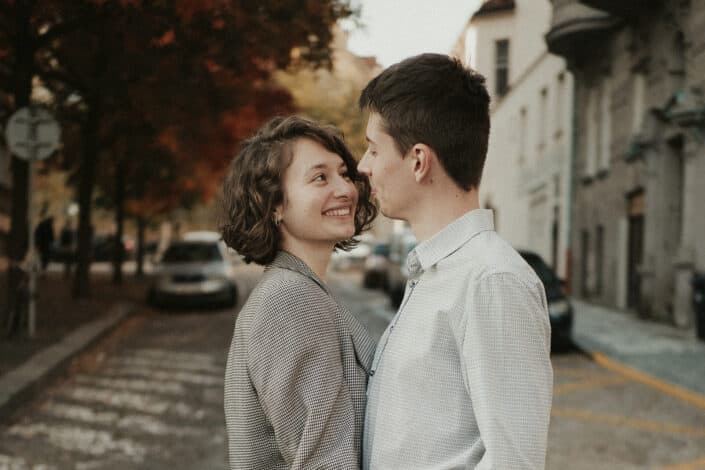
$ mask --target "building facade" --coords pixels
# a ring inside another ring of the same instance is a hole
[[[705,213],[701,207],[705,197],[705,37],[705,0],[668,1],[664,0],[553,0],[553,14],[546,40],[549,50],[564,57],[575,79],[575,142],[573,234],[575,295],[603,305],[637,311],[640,315],[688,327],[693,325],[690,278],[695,270],[705,270]]]
[[[487,159],[480,191],[481,205],[494,209],[497,231],[515,246],[538,252],[565,280],[570,277],[570,204],[572,135],[571,130],[573,80],[562,58],[549,53],[543,38],[550,25],[552,4],[547,0],[488,0],[473,15],[456,43],[453,54],[485,76],[492,100],[491,111],[491,131]]]

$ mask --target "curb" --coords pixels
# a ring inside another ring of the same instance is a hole
[[[678,385],[656,377],[655,376],[617,359],[613,356],[597,347],[590,345],[583,339],[577,339],[574,335],[573,340],[574,346],[597,364],[604,368],[659,391],[701,409],[705,410],[705,395],[701,394]]]
[[[0,418],[4,419],[8,417],[22,404],[30,400],[40,388],[63,371],[73,357],[85,350],[113,329],[134,310],[134,305],[126,303],[118,303],[109,309],[105,316],[81,326],[67,335],[58,342],[43,349],[35,354],[23,364],[0,377]]]

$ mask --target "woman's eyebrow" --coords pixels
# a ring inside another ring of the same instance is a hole
[[[329,167],[327,164],[323,163],[319,163],[314,165],[313,165],[306,170],[305,173],[307,175],[315,171],[323,169],[328,169]]]

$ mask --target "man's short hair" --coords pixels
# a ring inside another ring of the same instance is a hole
[[[349,177],[356,187],[359,195],[354,220],[355,236],[368,229],[378,211],[370,199],[371,188],[368,179],[358,171],[356,162],[344,141],[342,133],[337,129],[299,116],[275,117],[260,128],[256,134],[244,142],[240,151],[232,161],[224,182],[220,200],[219,228],[225,243],[243,256],[246,262],[254,261],[259,264],[267,264],[271,262],[280,248],[281,232],[274,220],[274,209],[284,201],[283,177],[293,158],[294,144],[297,139],[311,139],[341,158],[346,165]],[[337,243],[335,247],[346,251],[356,246],[358,241],[351,238]]]
[[[386,132],[392,137],[399,151],[404,155],[417,143],[426,144],[436,152],[445,171],[454,180],[458,186],[466,191],[479,186],[486,156],[490,128],[489,109],[490,98],[485,86],[485,78],[477,72],[463,66],[460,62],[445,55],[428,53],[412,57],[389,67],[371,81],[362,92],[359,101],[360,108],[376,112],[382,117]]]

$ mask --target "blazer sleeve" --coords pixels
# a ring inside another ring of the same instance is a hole
[[[347,469],[359,468],[358,459],[355,449],[355,418],[353,404],[344,379],[341,349],[333,318],[334,304],[319,287],[302,281],[301,283],[287,283],[284,291],[267,299],[263,305],[263,313],[253,325],[248,352],[248,364],[250,375],[265,413],[273,428],[279,450],[291,470],[304,469],[332,468]]]

